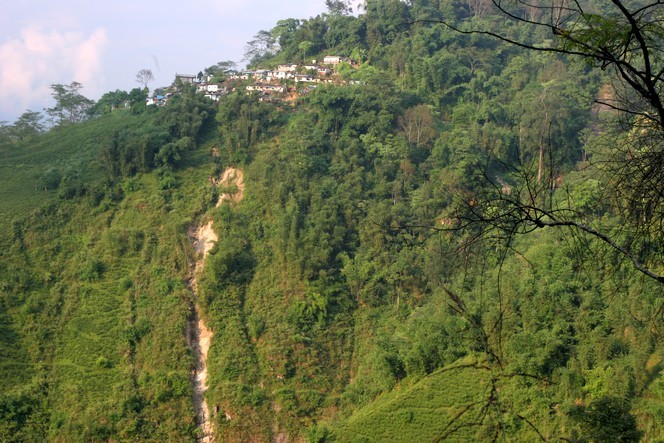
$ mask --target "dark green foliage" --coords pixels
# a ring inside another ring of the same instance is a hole
[[[256,97],[247,95],[243,92],[230,94],[220,105],[216,117],[219,127],[221,147],[222,162],[232,164],[243,164],[249,160],[253,154],[251,147],[266,137],[278,118],[273,105],[258,101]]]
[[[158,166],[167,167],[174,167],[178,165],[184,153],[195,149],[200,138],[210,122],[213,114],[211,103],[200,95],[196,95],[193,90],[187,89],[183,94],[170,101],[169,105],[150,116],[145,118],[145,125],[138,130],[132,129],[123,129],[114,133],[103,153],[103,162],[110,179],[131,176],[139,172],[146,172]]]
[[[120,90],[110,91],[102,95],[100,98],[89,111],[90,115],[94,117],[117,111],[120,112],[131,112],[135,114],[145,112],[146,108],[145,104],[148,93],[148,89],[134,88],[128,92]]]
[[[48,168],[44,173],[41,179],[41,185],[44,189],[46,191],[50,189],[52,190],[57,188],[60,184],[62,177],[60,173],[57,169],[53,168]]]
[[[102,95],[90,111],[91,115],[100,115],[109,113],[117,109],[121,109],[125,108],[125,104],[131,105],[130,94],[125,91],[117,90],[115,91],[110,91]]]
[[[4,396],[0,402],[0,436],[4,442],[16,442],[27,441],[33,439],[40,439],[45,437],[37,431],[34,426],[30,426],[30,422],[36,418],[36,412],[39,407],[38,399],[33,396],[30,393],[24,392],[23,393]]]
[[[393,42],[403,35],[408,28],[411,20],[409,8],[406,4],[396,0],[388,0],[386,1],[368,1],[366,5],[367,37],[367,45],[371,48],[381,45],[387,45]]]
[[[82,280],[87,281],[91,281],[98,280],[101,276],[102,272],[104,271],[104,267],[103,263],[98,260],[94,259],[87,259],[79,271],[79,276]]]
[[[588,407],[581,407],[573,413],[575,418],[581,425],[581,429],[583,438],[591,442],[637,442],[641,440],[642,433],[638,431],[635,418],[629,413],[630,409],[628,404],[623,400],[615,397],[602,397],[592,402]]]

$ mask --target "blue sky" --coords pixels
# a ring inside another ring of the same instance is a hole
[[[170,84],[176,73],[195,73],[222,60],[242,61],[245,45],[259,29],[269,30],[280,20],[286,18],[306,19],[326,11],[325,0],[197,0],[190,1],[120,0],[93,1],[87,0],[9,0],[4,2],[0,16],[0,120],[12,122],[27,109],[38,111],[53,106],[50,85],[77,81],[83,85],[82,94],[96,100],[105,92],[118,89],[127,90],[137,87],[136,74],[140,69],[151,69],[156,79],[148,85],[152,88]]]

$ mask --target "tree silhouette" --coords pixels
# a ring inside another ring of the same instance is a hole
[[[148,86],[149,82],[153,81],[154,77],[152,71],[149,69],[141,69],[136,75],[136,82],[144,86],[144,88],[148,88]]]

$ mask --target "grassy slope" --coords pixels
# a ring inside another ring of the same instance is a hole
[[[123,439],[181,440],[193,434],[193,412],[191,407],[188,374],[190,358],[184,344],[184,327],[190,295],[183,284],[190,249],[185,233],[189,223],[208,208],[209,144],[190,154],[175,175],[175,187],[164,186],[164,180],[157,172],[124,180],[124,197],[119,202],[107,199],[92,207],[88,201],[62,202],[57,210],[31,211],[35,206],[55,197],[56,193],[15,186],[13,192],[3,191],[16,205],[0,200],[0,215],[6,219],[33,214],[28,225],[24,253],[13,250],[11,263],[0,259],[0,271],[18,267],[6,273],[19,281],[25,271],[26,284],[11,282],[11,289],[20,288],[15,304],[4,303],[0,315],[0,369],[9,375],[0,390],[34,377],[33,363],[40,360],[43,347],[52,346],[49,373],[50,438],[68,440],[116,437]],[[337,393],[346,381],[344,367],[335,367],[342,359],[333,353],[340,340],[330,340],[329,350],[324,346],[307,346],[288,324],[287,306],[304,292],[298,279],[284,272],[270,275],[265,269],[257,271],[235,323],[227,322],[228,310],[208,306],[216,340],[210,353],[212,387],[208,397],[223,407],[223,397],[234,391],[259,405],[254,410],[247,406],[244,429],[237,429],[235,436],[254,436],[262,429],[267,440],[277,408],[281,411],[278,419],[286,423],[292,414],[292,429],[298,430],[309,421],[309,405],[304,401],[309,393]],[[482,426],[472,429],[463,425],[478,417],[490,391],[490,373],[463,366],[470,361],[461,361],[409,385],[403,384],[356,412],[336,430],[337,441],[475,441],[489,439]],[[97,159],[103,135],[125,124],[121,116],[110,116],[107,125],[96,121],[80,128],[80,137],[53,138],[53,146],[42,140],[30,154],[14,152],[15,168],[3,164],[9,188],[49,169],[48,157],[58,152],[69,154],[55,164],[62,171],[75,170],[92,178],[100,171]],[[260,374],[225,386],[218,373],[225,368],[236,371],[235,363],[247,357],[239,351],[243,345],[254,349],[256,360],[246,364]],[[265,321],[265,333],[250,345],[244,336],[246,316]],[[31,335],[46,321],[52,322],[44,338]],[[82,277],[93,263],[100,263],[99,275]],[[278,378],[281,369],[295,371],[291,381]],[[72,150],[71,140],[88,140]],[[86,138],[86,132],[102,131],[98,136]],[[252,204],[251,188],[243,205]],[[222,211],[210,211],[219,222]],[[265,295],[265,299],[252,299],[257,294]],[[335,373],[341,373],[340,380],[333,381]],[[329,398],[331,411],[337,404]],[[235,208],[240,216],[246,210]],[[229,340],[222,335],[226,328]]]
[[[478,419],[491,391],[490,374],[470,366],[471,360],[467,359],[463,361],[440,370],[422,379],[410,386],[400,386],[354,413],[336,432],[337,441],[352,442],[376,442],[387,441],[398,442],[435,441],[440,438],[444,441],[477,441],[482,435],[482,427],[469,427],[469,424]]]
[[[125,113],[115,113],[67,130],[54,130],[34,140],[0,149],[0,225],[5,227],[0,238],[0,258],[9,257],[14,251],[10,250],[13,221],[26,218],[33,211],[57,197],[57,190],[43,190],[42,178],[49,169],[57,170],[60,176],[69,174],[80,178],[87,183],[98,181],[101,174],[101,166],[99,160],[100,150],[113,131],[124,127],[139,126],[144,119]],[[8,388],[16,385],[19,380],[30,380],[29,353],[25,348],[29,344],[24,342],[17,330],[19,328],[7,311],[12,310],[14,304],[31,298],[29,294],[23,293],[19,300],[10,300],[4,297],[0,306],[0,363],[3,375],[0,387]],[[15,256],[5,262],[7,275],[19,287],[27,288],[30,276],[26,269],[30,267],[31,261],[28,256],[24,255],[19,259]],[[34,304],[22,307],[25,314],[30,315],[30,311],[38,309],[38,295],[34,294]]]
[[[3,308],[0,312],[0,372],[3,376],[0,379],[0,392],[6,392],[17,387],[29,380],[32,374],[31,365],[28,352],[23,348],[21,338],[14,323],[9,315]]]
[[[131,129],[141,126],[149,116],[130,115],[126,112],[116,112],[71,128],[53,130],[35,140],[0,149],[0,175],[2,182],[0,189],[0,223],[5,224],[9,222],[15,217],[20,217],[57,195],[51,190],[47,191],[43,188],[42,179],[45,173],[51,169],[56,170],[61,176],[68,174],[79,177],[85,182],[97,181],[102,171],[100,160],[100,148],[105,145],[115,131],[125,128]]]
[[[0,392],[8,395],[18,384],[27,384],[37,371],[48,380],[47,411],[50,416],[48,438],[69,440],[116,437],[126,438],[185,439],[194,433],[189,377],[191,358],[186,347],[184,331],[191,297],[182,280],[188,273],[186,227],[201,204],[198,194],[211,172],[207,145],[187,156],[169,184],[156,172],[125,180],[123,200],[114,201],[108,195],[97,205],[86,198],[60,202],[57,207],[46,206],[58,193],[20,186],[54,165],[64,173],[72,170],[86,184],[100,182],[102,170],[98,160],[105,141],[118,128],[141,124],[144,118],[116,113],[68,130],[50,133],[31,146],[4,153],[0,216],[4,223],[14,219],[25,219],[22,245],[5,230],[0,270],[10,278],[0,289],[0,362],[3,375]]]

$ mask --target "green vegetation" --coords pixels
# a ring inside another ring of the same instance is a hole
[[[592,104],[595,97],[607,95],[608,74],[565,54],[530,51],[478,33],[465,34],[450,29],[486,29],[536,44],[553,45],[555,37],[518,22],[503,21],[479,3],[370,0],[360,16],[350,16],[344,2],[327,2],[331,13],[305,20],[285,19],[249,43],[253,64],[272,65],[335,54],[354,60],[336,70],[349,83],[324,84],[287,102],[267,102],[239,90],[223,97],[218,106],[181,84],[166,106],[145,108],[142,90],[108,92],[79,123],[77,117],[45,132],[37,116],[29,112],[1,130],[0,248],[0,441],[194,441],[197,437],[191,378],[195,362],[186,337],[195,301],[214,336],[207,360],[209,405],[217,441],[369,442],[374,441],[663,441],[664,397],[662,330],[662,283],[640,271],[631,258],[661,276],[661,201],[634,202],[607,166],[636,134],[647,135],[636,153],[658,153],[662,136],[621,126],[624,115]],[[212,219],[219,240],[205,260],[194,295],[189,285],[196,254],[187,229]],[[212,185],[229,166],[244,172],[244,197],[215,206],[220,193],[240,191]],[[576,231],[573,225],[543,227],[561,211],[594,230]],[[630,246],[627,255],[593,232],[607,233],[612,241]],[[205,69],[222,80],[228,61]]]
[[[103,188],[105,175],[102,159],[103,151],[115,132],[125,130],[132,131],[144,125],[150,117],[147,115],[133,116],[128,113],[118,112],[78,125],[65,128],[56,128],[34,139],[14,144],[5,144],[0,147],[2,159],[0,166],[4,184],[0,189],[0,217],[4,226],[10,225],[11,221],[48,202],[56,200],[59,195],[72,197],[86,193],[91,199]],[[90,189],[84,192],[84,186]]]
[[[419,381],[412,386],[400,386],[389,393],[376,399],[371,405],[358,411],[339,430],[336,436],[339,441],[357,442],[384,441],[402,442],[443,440],[464,441],[478,441],[491,436],[491,426],[492,416],[497,411],[488,411],[487,417],[483,417],[483,409],[492,407],[476,399],[490,396],[492,390],[490,375],[478,365],[471,363],[467,365],[461,363],[435,372]]]

